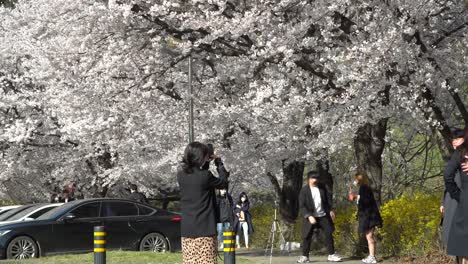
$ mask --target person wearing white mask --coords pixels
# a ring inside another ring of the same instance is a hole
[[[223,242],[223,229],[232,225],[234,218],[233,211],[234,203],[232,198],[230,194],[228,193],[226,188],[218,189],[218,194],[216,198],[217,212],[217,227],[218,235],[219,249],[224,249]]]
[[[234,230],[236,230],[236,242],[237,248],[240,248],[240,234],[243,233],[244,237],[245,245],[248,250],[249,246],[249,235],[253,234],[254,230],[252,222],[252,217],[249,211],[250,207],[250,203],[247,194],[243,191],[239,196],[238,202],[234,211],[236,216],[234,223]]]
[[[369,252],[369,256],[361,261],[364,263],[377,263],[375,255],[375,241],[374,236],[375,228],[377,227],[381,228],[383,223],[379,210],[378,206],[375,199],[372,191],[369,185],[369,181],[367,175],[359,173],[355,175],[353,184],[356,186],[359,186],[359,192],[355,199],[358,205],[358,212],[359,232],[365,234],[368,244]]]

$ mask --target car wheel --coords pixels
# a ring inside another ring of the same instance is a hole
[[[140,251],[163,252],[165,252],[169,250],[169,244],[165,237],[162,235],[158,233],[151,233],[147,235],[141,240],[140,247]]]
[[[35,241],[29,237],[25,236],[21,236],[14,239],[8,244],[7,251],[7,258],[10,259],[22,259],[37,258],[39,254],[38,253],[38,247]]]

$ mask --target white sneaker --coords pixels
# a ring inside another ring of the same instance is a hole
[[[378,263],[375,257],[373,256],[368,256],[367,258],[363,259],[362,260],[363,263],[372,264]]]
[[[328,261],[333,262],[339,262],[343,259],[341,257],[336,254],[332,254],[334,255],[328,255]]]
[[[309,258],[305,256],[301,256],[297,262],[298,263],[310,263],[310,262]]]

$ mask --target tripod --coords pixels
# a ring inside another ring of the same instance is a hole
[[[277,201],[275,201],[274,218],[272,225],[268,242],[267,246],[265,250],[265,256],[267,256],[269,250],[270,252],[270,264],[272,263],[273,251],[275,243],[275,236],[278,231],[279,231],[280,241],[282,241],[286,247],[285,239],[281,228],[281,227],[278,222],[277,215],[277,210],[278,206]]]

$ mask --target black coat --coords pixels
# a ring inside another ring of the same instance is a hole
[[[461,170],[462,156],[459,151],[455,151],[447,165],[444,172],[444,177],[446,189],[452,198],[459,202],[453,218],[449,232],[447,248],[447,254],[454,256],[468,256],[468,229],[466,228],[468,225],[468,177],[466,173]],[[456,173],[461,173],[461,186],[459,187],[455,180]]]
[[[369,230],[375,227],[382,227],[383,222],[375,199],[372,191],[369,186],[363,185],[365,186],[360,186],[359,190],[358,211],[357,215],[359,223],[359,232],[364,233]]]
[[[458,206],[458,202],[455,199],[451,198],[447,191],[444,191],[444,194],[442,198],[442,204],[444,207],[444,214],[443,214],[441,226],[442,226],[442,241],[444,246],[447,247],[448,243],[448,239],[453,220],[456,210]],[[460,188],[462,187],[461,182],[461,173],[462,172],[458,171],[455,177],[455,181],[458,187]]]
[[[219,188],[227,184],[227,173],[221,161],[216,161],[219,178],[215,177],[209,170],[204,170],[197,168],[193,168],[193,173],[187,173],[181,169],[178,173],[177,178],[180,189],[181,200],[180,200],[182,220],[181,221],[181,237],[203,237],[214,236],[217,234],[216,225],[216,201],[215,188]]]
[[[247,202],[241,204],[237,204],[235,208],[234,209],[235,216],[234,223],[233,227],[236,232],[238,231],[239,223],[240,223],[239,218],[237,215],[237,213],[244,212],[245,220],[247,222],[248,226],[248,234],[252,234],[254,233],[254,229],[252,219],[252,217],[249,211],[250,207],[250,202],[247,201]]]
[[[217,196],[216,198],[217,210],[217,222],[220,223],[224,223],[229,222],[232,226],[234,219],[234,215],[233,211],[234,203],[232,197],[227,192],[225,196]]]
[[[315,206],[314,201],[312,195],[310,186],[308,184],[302,188],[299,195],[299,207],[303,218],[302,235],[303,238],[307,237],[313,225],[309,222],[308,217],[313,215],[315,211]],[[326,186],[318,185],[322,202],[322,206],[326,214],[325,218],[326,217],[330,217],[330,213],[333,209],[333,203],[332,194]]]
[[[134,192],[130,194],[128,198],[129,200],[133,200],[141,203],[148,204],[148,201],[146,197],[143,193],[138,192]]]

